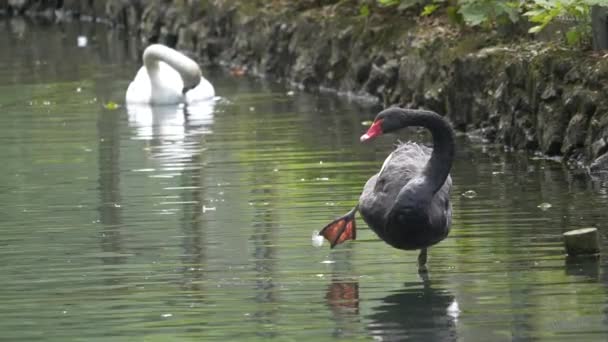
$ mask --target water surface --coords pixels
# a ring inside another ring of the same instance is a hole
[[[603,341],[608,340],[607,276],[605,259],[566,259],[560,237],[563,231],[594,225],[605,235],[606,186],[583,175],[566,171],[560,163],[481,144],[460,136],[453,172],[454,225],[449,238],[430,250],[430,280],[423,283],[416,273],[416,253],[392,249],[381,241],[359,220],[358,240],[333,249],[311,247],[311,233],[354,206],[365,180],[378,170],[396,137],[386,137],[372,145],[361,145],[357,139],[376,110],[327,95],[304,94],[270,82],[229,76],[221,70],[205,70],[220,97],[214,104],[193,107],[125,108],[123,98],[126,87],[139,66],[137,48],[119,32],[93,25],[41,26],[16,20],[0,22],[0,184],[0,307],[2,339],[9,341],[128,341],[275,340],[550,341],[566,340]],[[413,130],[400,138],[422,140],[427,136]],[[77,47],[77,36],[87,36],[87,46]],[[120,105],[118,109],[105,108],[111,101]],[[544,202],[552,205],[546,210],[537,207]]]

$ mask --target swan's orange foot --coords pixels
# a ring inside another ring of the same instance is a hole
[[[356,207],[345,215],[333,221],[323,228],[318,234],[321,235],[330,242],[330,247],[333,248],[337,245],[342,243],[348,240],[356,240],[356,231],[355,214],[357,210]]]

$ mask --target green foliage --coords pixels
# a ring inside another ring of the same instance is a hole
[[[587,40],[590,34],[590,23],[589,14],[591,5],[608,4],[608,0],[376,0],[378,5],[382,7],[396,6],[400,10],[422,9],[419,16],[432,16],[439,12],[444,13],[453,23],[476,27],[476,26],[489,28],[498,26],[505,23],[517,23],[522,17],[526,17],[533,26],[529,29],[529,33],[538,33],[551,23],[563,19],[571,21],[573,25],[565,34],[565,39],[568,44],[575,45]],[[368,16],[370,8],[366,6],[367,14]]]
[[[366,4],[362,5],[361,5],[359,9],[359,14],[364,17],[368,17],[370,14],[370,10],[368,5]]]
[[[535,33],[539,32],[558,17],[563,17],[568,16],[577,19],[585,20],[589,14],[589,7],[584,4],[585,0],[572,0],[558,1],[536,0],[524,14],[525,16],[529,17],[529,21],[537,25],[530,28],[529,33]]]
[[[426,0],[377,0],[380,5],[384,7],[394,6],[398,6],[399,11],[400,10],[406,10],[417,7],[417,6],[424,5],[431,2],[432,1]],[[439,2],[444,2],[442,1],[436,1]]]
[[[563,0],[559,1],[537,0],[528,7],[524,15],[528,17],[530,22],[536,25],[529,29],[529,33],[536,33],[542,31],[546,26],[560,18],[571,21],[574,24],[565,32],[565,39],[568,45],[578,45],[587,40],[591,33],[590,18],[589,14],[590,6],[596,3],[596,1],[582,0]]]
[[[399,0],[378,0],[378,3],[383,6],[392,6],[399,5],[401,1]]]
[[[440,6],[437,4],[430,4],[425,6],[424,6],[421,16],[429,16],[433,14]]]
[[[508,18],[509,21],[516,22],[519,20],[519,1],[484,0],[461,0],[458,2],[459,6],[459,12],[462,16],[466,24],[470,26],[478,26],[484,24],[491,25],[502,18]]]
[[[524,15],[528,17],[530,22],[536,25],[529,29],[529,33],[536,33],[541,31],[551,23],[560,20],[571,23],[564,35],[565,42],[571,46],[588,44],[591,36],[590,9],[591,5],[607,4],[606,0],[562,0],[556,1],[540,0],[536,0],[529,5]]]
[[[457,6],[448,6],[446,9],[446,13],[450,22],[454,23],[455,24],[459,24],[459,25],[464,23],[462,16],[459,12]]]

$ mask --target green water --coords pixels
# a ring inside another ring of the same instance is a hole
[[[221,98],[212,106],[189,108],[125,108],[123,97],[128,83],[138,68],[137,49],[117,31],[76,23],[62,27],[31,25],[16,21],[0,21],[0,312],[0,341],[270,341],[380,340],[385,341],[604,341],[608,340],[607,271],[605,259],[567,260],[560,237],[565,230],[596,225],[604,235],[608,197],[605,184],[565,170],[561,164],[483,145],[460,136],[453,172],[454,225],[449,238],[430,250],[430,280],[424,283],[416,273],[416,252],[397,251],[377,239],[359,218],[358,240],[333,249],[312,247],[310,234],[353,206],[366,179],[379,169],[395,138],[387,137],[372,145],[361,145],[357,139],[365,129],[361,122],[372,118],[376,110],[327,95],[293,93],[279,85],[246,78],[234,78],[219,70],[205,70]],[[77,47],[77,35],[88,36],[87,47]],[[117,110],[103,108],[111,101],[121,105]],[[425,138],[414,132],[402,139]],[[552,204],[547,211],[537,207],[542,203]],[[473,189],[475,197],[461,195]]]

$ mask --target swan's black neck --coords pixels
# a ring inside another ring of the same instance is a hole
[[[443,185],[450,172],[455,151],[454,134],[453,130],[447,121],[437,113],[425,110],[420,110],[396,108],[391,108],[384,111],[392,112],[388,115],[396,117],[397,121],[394,127],[398,129],[410,126],[420,126],[426,128],[431,132],[433,140],[433,150],[431,156],[424,169],[423,173],[425,177],[426,185],[433,194],[437,192]]]

